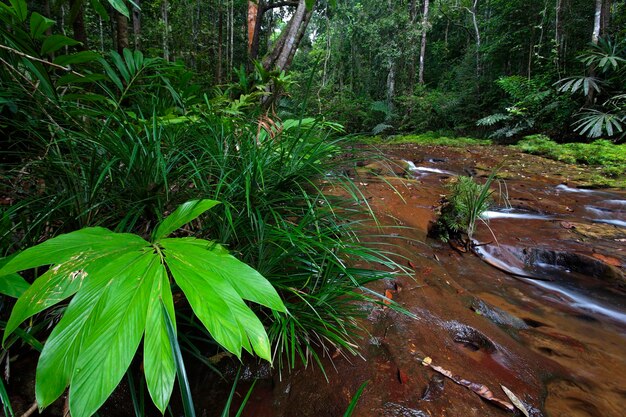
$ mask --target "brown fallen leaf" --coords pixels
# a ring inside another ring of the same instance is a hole
[[[616,267],[621,267],[623,263],[619,260],[615,258],[598,253],[593,253],[592,256],[597,259],[605,263]]]
[[[486,386],[482,384],[471,382],[451,373],[450,371],[438,366],[430,364],[430,368],[450,379],[459,385],[464,386],[483,398],[511,412],[515,410],[515,407],[510,403],[495,397],[491,390]]]
[[[400,369],[398,369],[398,380],[399,380],[401,384],[405,384],[408,382],[409,378],[407,374],[403,371]]]
[[[388,299],[384,299],[383,302],[386,305],[390,305],[391,303],[390,299],[391,301],[393,298],[393,293],[388,289],[386,290],[385,291],[385,297]]]
[[[502,390],[503,390],[509,399],[510,399],[514,406],[518,408],[526,417],[530,417],[529,413],[525,406],[514,393],[505,386],[501,385]]]
[[[413,269],[414,270],[416,270],[417,269],[415,264],[411,261],[409,259],[408,263],[409,267]]]
[[[565,221],[561,221],[560,224],[562,228],[567,229],[574,229],[576,228],[575,225],[570,222]]]

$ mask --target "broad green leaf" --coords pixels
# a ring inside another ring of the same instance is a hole
[[[169,401],[172,391],[176,372],[176,368],[168,335],[166,323],[165,310],[171,317],[175,317],[172,295],[166,270],[162,267],[157,270],[150,296],[147,315],[144,343],[144,370],[149,393],[153,401],[159,410],[164,413]],[[173,324],[175,335],[175,322]]]
[[[115,85],[118,89],[119,91],[123,91],[124,90],[124,86],[121,80],[115,71],[106,60],[102,58],[99,61],[103,67],[105,71],[106,74],[109,78]]]
[[[182,239],[164,239],[160,242],[165,248],[178,252],[195,265],[200,266],[205,270],[218,275],[223,280],[227,281],[243,299],[257,303],[278,311],[286,312],[286,308],[272,284],[256,270],[232,256],[222,247],[205,240],[190,238]]]
[[[124,60],[120,54],[114,51],[113,50],[110,54],[111,59],[116,67],[119,73],[128,85],[131,81],[131,77],[135,74],[130,72]]]
[[[17,18],[20,22],[24,22],[26,20],[28,13],[26,0],[10,0],[10,3],[13,8],[14,13]]]
[[[186,262],[175,258],[173,253],[167,252],[168,259],[167,263],[173,277],[178,285],[184,292],[194,312],[209,331],[216,341],[229,351],[240,357],[241,353],[242,337],[236,316],[229,306],[229,301],[238,297],[232,288],[227,288],[221,293],[211,285],[202,273]]]
[[[95,61],[102,57],[97,52],[91,51],[81,51],[74,53],[65,55],[61,55],[54,59],[54,63],[62,66],[66,66],[68,65]],[[101,74],[97,74],[101,76]]]
[[[108,0],[108,1],[113,8],[114,8],[120,13],[126,17],[129,18],[129,12],[124,0]]]
[[[138,348],[146,325],[146,317],[153,281],[162,268],[159,256],[151,252],[147,252],[135,262],[122,269],[108,285],[106,290],[94,310],[94,315],[86,324],[80,351],[70,383],[70,409],[72,417],[89,417],[95,413],[110,395],[122,379]]]
[[[43,408],[51,404],[63,393],[70,382],[80,351],[81,346],[86,336],[85,325],[97,314],[95,310],[104,294],[107,287],[114,279],[124,275],[123,271],[137,262],[142,258],[142,252],[135,252],[120,255],[106,263],[97,266],[90,274],[83,287],[72,300],[67,308],[63,317],[54,329],[46,342],[37,366],[36,377],[36,398],[39,406]]]
[[[248,348],[250,342],[257,355],[271,362],[271,356],[269,340],[262,324],[258,318],[245,303],[230,283],[214,272],[205,270],[203,266],[190,259],[186,252],[179,252],[171,248],[167,248],[167,263],[174,278],[185,294],[194,312],[209,331],[216,341],[236,356],[240,357],[242,347]]]
[[[22,252],[10,259],[0,272],[3,276],[5,271],[11,273],[17,271],[50,264],[55,255],[61,261],[37,279],[20,297],[16,303],[7,324],[3,341],[27,318],[52,306],[76,293],[86,279],[92,274],[116,258],[121,252],[137,250],[148,244],[144,240],[137,236],[129,234],[114,234],[106,229],[96,228],[91,228],[56,237]]]
[[[67,261],[74,257],[88,253],[96,253],[128,247],[141,247],[149,244],[139,236],[132,234],[115,233],[105,228],[94,227],[79,230],[50,239],[38,245],[25,250],[13,257],[4,265],[0,269],[0,276],[3,275],[46,265],[59,264]]]
[[[81,43],[64,35],[56,35],[49,36],[45,39],[43,43],[40,51],[41,55],[46,55],[54,52],[66,46],[73,46]]]
[[[188,202],[181,205],[172,213],[159,224],[153,234],[152,239],[155,242],[167,236],[173,232],[196,218],[219,203],[218,201],[206,199],[202,200],[197,200]]]
[[[43,36],[46,30],[55,24],[55,21],[47,18],[36,12],[32,12],[30,19],[30,33],[33,39],[38,39]]]
[[[133,53],[130,49],[125,48],[123,51],[123,55],[125,63],[129,70],[130,74],[136,74],[137,72],[141,67],[141,63],[136,63],[139,65],[136,65]]]
[[[95,73],[86,75],[81,77],[75,74],[70,73],[63,76],[57,80],[57,85],[61,86],[64,85],[69,85],[83,83],[91,83],[97,81],[105,80],[106,78],[103,74],[99,74]],[[103,98],[99,101],[104,101],[109,100],[105,96],[99,96]],[[89,96],[96,96],[99,94],[86,94]],[[77,94],[76,97],[79,98],[81,94]],[[68,95],[64,95],[63,98],[64,98]]]
[[[4,276],[0,276],[0,293],[14,298],[18,298],[29,288],[30,284],[23,279],[19,274],[14,273]]]
[[[91,0],[91,5],[94,10],[103,21],[108,22],[110,18],[108,13],[106,9],[102,4],[100,0]]]

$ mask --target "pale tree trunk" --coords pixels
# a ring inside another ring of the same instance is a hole
[[[555,55],[554,60],[557,71],[560,75],[560,67],[562,48],[562,29],[563,31],[562,24],[561,16],[562,8],[562,4],[563,0],[556,0],[555,11],[555,35],[554,39],[555,47]]]
[[[425,58],[426,48],[427,36],[429,21],[428,17],[429,13],[429,0],[424,0],[424,6],[422,20],[422,28],[420,53],[419,62],[419,74],[418,76],[419,84],[424,84],[424,76]]]
[[[393,99],[395,95],[395,64],[391,59],[389,62],[389,71],[387,79],[387,104],[389,112],[387,113],[389,114],[393,112]]]
[[[141,0],[133,0],[137,7],[133,6],[132,13],[133,32],[134,40],[134,45],[135,49],[140,50],[141,48],[141,9],[140,11],[141,4]]]
[[[600,37],[601,21],[602,12],[603,4],[603,0],[596,0],[595,2],[594,25],[592,35],[592,43],[597,45]]]
[[[273,48],[263,61],[264,68],[269,69],[287,70],[291,63],[301,40],[304,35],[313,12],[313,7],[307,9],[305,0],[298,0],[298,4],[288,24],[281,34],[279,38],[275,43]]]
[[[163,0],[161,4],[161,10],[163,26],[164,26],[162,40],[163,56],[164,60],[168,61],[170,60],[169,39],[169,4],[168,0]]]
[[[128,24],[128,20],[125,16],[118,12],[115,12],[116,17],[117,31],[116,29],[117,37],[117,50],[121,55],[124,49],[129,47]]]
[[[469,12],[472,19],[472,22],[475,34],[476,52],[476,72],[477,78],[481,73],[481,58],[480,54],[481,42],[481,36],[478,24],[477,17],[477,10],[478,0],[473,0],[472,8],[464,8]]]
[[[221,0],[220,0],[218,8],[218,32],[217,55],[216,78],[217,84],[222,84],[222,70],[223,62],[222,58],[223,50],[222,52],[223,36],[223,11],[222,4]]]

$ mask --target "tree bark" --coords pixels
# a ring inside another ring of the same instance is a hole
[[[169,4],[168,0],[163,0],[161,4],[161,10],[163,26],[164,26],[162,40],[163,56],[164,60],[168,61],[170,60],[169,39]]]
[[[84,9],[82,0],[70,0],[70,14],[74,39],[82,43],[76,47],[80,50],[88,50],[88,41],[85,27],[84,16]]]
[[[429,11],[429,0],[424,0],[424,6],[422,20],[422,27],[421,42],[419,62],[419,72],[418,79],[419,84],[424,84],[424,76],[425,58],[426,48],[427,36],[429,21],[428,17]]]
[[[116,18],[117,28],[116,32],[117,36],[116,35],[117,41],[117,50],[121,55],[124,49],[129,47],[128,24],[128,20],[125,16],[118,12],[115,12]]]
[[[599,40],[600,34],[601,24],[601,20],[603,4],[603,0],[596,0],[595,2],[594,25],[592,35],[592,43],[597,45]]]
[[[221,0],[220,0],[218,10],[218,32],[217,51],[217,55],[216,78],[217,84],[222,84],[222,71],[223,61],[222,57],[223,53],[222,47],[223,41],[223,11],[222,4]]]
[[[473,25],[475,34],[476,52],[476,73],[477,77],[481,75],[482,70],[481,69],[481,59],[480,55],[481,41],[481,36],[477,20],[477,8],[478,0],[474,0],[471,8],[465,8],[470,13],[472,20]]]
[[[263,61],[264,68],[268,70],[275,69],[282,71],[288,69],[292,61],[301,40],[304,35],[313,12],[313,7],[307,9],[305,0],[299,0],[297,7],[292,17],[287,26],[283,31],[270,52]]]
[[[141,0],[134,0],[137,7],[133,6],[132,13],[133,30],[134,40],[134,45],[135,49],[140,50],[141,48],[141,9],[140,11],[141,4]]]

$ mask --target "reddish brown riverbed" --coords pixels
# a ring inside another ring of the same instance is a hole
[[[369,165],[356,179],[383,224],[407,226],[393,231],[409,238],[392,240],[409,259],[401,261],[412,269],[412,276],[399,276],[395,282],[379,283],[375,290],[390,290],[394,300],[414,314],[414,318],[372,305],[364,325],[368,332],[361,341],[363,358],[340,356],[326,363],[328,382],[318,369],[298,369],[292,374],[265,380],[258,384],[244,415],[257,417],[300,416],[342,416],[351,398],[364,381],[369,381],[353,415],[362,417],[463,416],[479,417],[517,415],[502,409],[419,363],[427,355],[436,364],[467,380],[488,386],[497,397],[508,400],[499,386],[505,385],[523,401],[531,416],[572,417],[623,417],[626,403],[626,317],[624,269],[626,265],[626,194],[623,190],[581,191],[572,180],[578,172],[575,168],[501,148],[452,148],[405,145],[384,150],[398,164],[391,170],[402,173],[408,160],[415,166],[400,178],[394,178],[382,164]],[[496,206],[488,227],[481,225],[476,236],[485,261],[473,254],[456,252],[449,246],[426,237],[428,225],[452,175],[469,173],[481,178],[508,157],[502,170],[512,207]]]

